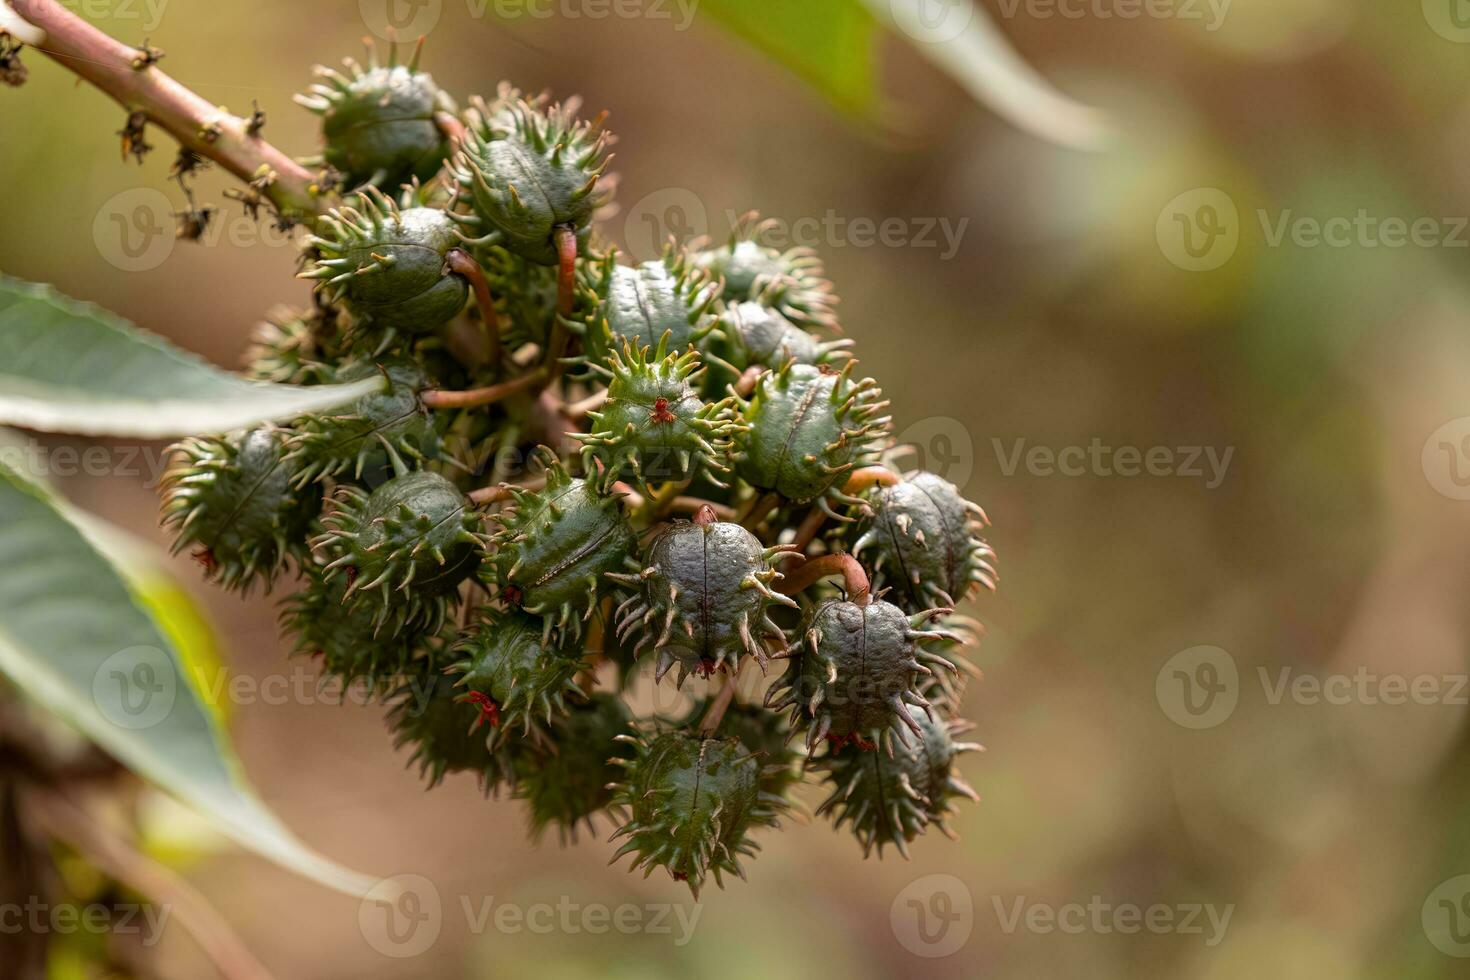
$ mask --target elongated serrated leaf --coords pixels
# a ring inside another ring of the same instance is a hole
[[[48,286],[33,284],[0,275],[0,422],[45,431],[160,438],[222,432],[270,421],[285,421],[307,413],[328,411],[378,389],[385,382],[375,377],[344,385],[296,386],[251,382],[211,365],[99,307],[67,298]]]
[[[299,842],[240,780],[233,755],[182,669],[171,637],[144,608],[121,574],[69,516],[71,510],[39,485],[0,464],[0,634],[0,672],[50,712],[71,723],[124,764],[204,814],[235,840],[292,870],[359,897],[373,887],[374,880],[340,867]]]

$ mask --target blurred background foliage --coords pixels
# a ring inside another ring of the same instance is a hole
[[[972,610],[988,627],[966,709],[990,751],[963,764],[985,801],[961,812],[957,845],[932,834],[905,861],[863,862],[854,841],[819,824],[767,835],[750,883],[707,894],[694,941],[677,948],[666,935],[473,935],[455,913],[428,954],[399,962],[374,953],[359,934],[356,903],[228,849],[187,869],[270,968],[290,977],[881,977],[921,970],[933,977],[1397,978],[1464,975],[1422,932],[1420,906],[1439,882],[1470,870],[1470,756],[1463,705],[1271,704],[1256,673],[1451,675],[1466,672],[1470,505],[1437,493],[1420,456],[1432,432],[1470,411],[1465,239],[1433,247],[1272,245],[1259,218],[1373,215],[1445,221],[1470,213],[1465,47],[1431,28],[1430,7],[1354,0],[1234,0],[1215,30],[1203,19],[1053,15],[999,0],[986,7],[1022,55],[1073,97],[1106,111],[1116,133],[1102,153],[1057,148],[996,119],[853,1],[702,0],[686,32],[664,19],[477,19],[451,1],[429,39],[426,65],[451,93],[491,92],[498,80],[587,96],[590,108],[612,110],[624,211],[606,229],[626,241],[643,201],[697,201],[712,235],[749,207],[781,219],[968,220],[959,249],[820,244],[860,357],[894,401],[897,431],[911,430],[991,513],[1003,587]],[[356,868],[427,875],[447,901],[684,902],[683,885],[603,866],[610,849],[597,840],[525,847],[520,806],[486,801],[467,783],[426,793],[392,750],[375,707],[256,703],[230,707],[240,753],[263,797],[307,840]],[[305,301],[290,247],[254,233],[231,203],[214,243],[176,247],[156,269],[125,273],[98,247],[93,225],[114,194],[167,184],[165,152],[140,167],[117,160],[117,109],[34,56],[29,86],[0,96],[0,178],[8,190],[0,269],[100,303],[222,364],[236,365],[250,327],[272,303]],[[171,71],[213,101],[267,110],[269,137],[304,154],[314,147],[313,117],[289,104],[314,63],[360,52],[358,4],[169,0],[148,35]],[[1095,895],[1113,903],[1234,905],[1227,936],[1005,931],[994,903],[1087,903]],[[1096,439],[1109,446],[1233,448],[1226,478],[1065,476],[1006,464],[1014,448],[1086,446]],[[1155,701],[1155,675],[1172,654],[1203,643],[1230,651],[1243,678],[1238,708],[1223,725],[1198,732],[1173,724]],[[893,936],[889,906],[913,879],[942,871],[960,876],[974,897],[974,934],[956,955],[919,962]],[[1196,274],[1172,265],[1155,236],[1161,210],[1181,192],[1220,187],[1240,209],[1240,248],[1221,268]],[[257,677],[285,669],[269,599],[238,604],[180,560],[175,570],[213,613],[231,671]],[[143,477],[61,480],[71,498],[159,544],[154,491]],[[166,976],[198,977],[204,968],[188,939],[171,933],[160,954]],[[118,37],[143,41],[140,20],[95,18]],[[223,177],[207,174],[202,196],[222,206]]]

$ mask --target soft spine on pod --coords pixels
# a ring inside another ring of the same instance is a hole
[[[594,473],[594,460],[601,463],[605,474],[612,480],[626,468],[645,489],[653,481],[686,481],[702,474],[718,487],[726,485],[719,478],[730,473],[726,461],[733,445],[733,436],[745,426],[734,413],[734,396],[707,404],[692,387],[702,369],[698,353],[691,350],[680,355],[666,353],[667,331],[651,355],[648,347],[634,348],[625,343],[622,353],[612,355],[608,395],[602,411],[587,414],[593,423],[591,431],[574,435],[583,443],[583,468]]]
[[[772,307],[798,326],[809,329],[825,329],[840,332],[834,308],[837,301],[830,282],[825,279],[823,264],[815,251],[807,247],[796,247],[783,251],[763,244],[777,224],[773,219],[761,220],[757,212],[749,212],[738,221],[726,244],[710,248],[697,241],[692,260],[724,282],[722,299],[729,305],[751,300]]]
[[[665,867],[675,879],[685,881],[696,898],[707,876],[713,874],[719,886],[723,872],[746,877],[740,858],[753,855],[760,849],[748,835],[755,826],[774,826],[785,801],[760,789],[760,763],[739,741],[679,732],[670,732],[654,736],[621,736],[638,750],[631,761],[618,760],[626,770],[625,781],[616,787],[616,801],[626,808],[628,817],[612,838],[628,837],[612,860],[634,853],[633,870],[642,867],[646,878],[657,867]]]
[[[386,380],[386,390],[362,396],[349,410],[330,415],[309,415],[300,421],[290,439],[287,458],[299,467],[293,479],[297,486],[346,473],[359,480],[370,463],[387,464],[389,449],[422,464],[440,457],[440,441],[433,419],[417,395],[425,383],[421,371],[409,360],[382,364],[359,362],[340,370],[334,380],[350,381],[380,373]]]
[[[496,730],[491,738],[495,744],[511,729],[519,728],[523,736],[530,735],[538,722],[550,728],[555,712],[566,712],[566,696],[582,697],[574,679],[582,666],[582,658],[570,650],[547,649],[542,640],[542,622],[528,615],[488,609],[481,612],[479,620],[452,645],[451,654],[459,658],[445,670],[453,678],[461,700],[474,704],[480,712],[476,724],[483,722]]]
[[[919,629],[925,622],[950,610],[930,610],[911,616],[895,605],[881,600],[863,603],[831,598],[812,607],[801,629],[805,646],[767,694],[766,705],[776,710],[790,707],[793,726],[807,725],[809,750],[829,736],[837,749],[851,741],[868,750],[883,742],[891,746],[891,735],[906,745],[910,734],[921,734],[907,706],[928,710],[931,704],[918,690],[918,677],[932,675],[931,667],[957,673],[958,665],[921,645],[928,640],[960,641],[952,632]]]

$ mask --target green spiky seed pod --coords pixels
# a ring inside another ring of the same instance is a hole
[[[792,740],[790,723],[785,715],[767,710],[760,705],[735,701],[728,705],[715,734],[737,738],[755,757],[761,765],[760,784],[764,791],[785,800],[791,787],[803,780],[802,761],[806,756]],[[677,727],[692,730],[706,714],[710,702],[706,699],[695,703],[687,716]]]
[[[621,771],[611,760],[632,758],[632,748],[617,737],[631,733],[630,714],[620,698],[606,693],[594,693],[586,703],[570,707],[564,716],[556,717],[544,744],[518,754],[516,797],[528,801],[533,838],[538,839],[548,826],[556,825],[563,841],[575,839],[578,823],[585,823],[589,830],[593,829],[592,817],[611,803],[613,794],[608,785],[620,779]]]
[[[345,73],[319,65],[314,71],[318,82],[294,101],[322,117],[323,162],[342,174],[349,189],[365,184],[391,189],[414,178],[427,181],[437,173],[452,150],[448,139],[435,120],[435,113],[455,114],[455,105],[426,72],[418,71],[419,49],[407,65],[397,65],[397,48],[393,46],[387,66],[378,65],[374,51],[366,69],[352,59],[344,59]]]
[[[340,573],[347,573],[346,601],[372,608],[374,628],[396,632],[410,627],[439,632],[449,609],[458,604],[458,586],[475,571],[481,559],[485,538],[480,532],[481,520],[461,491],[444,477],[430,471],[412,471],[393,478],[369,494],[347,484],[337,488],[331,511],[323,519],[326,530],[312,542],[333,558],[326,567],[329,579]]]
[[[611,193],[599,183],[609,161],[605,151],[609,138],[598,123],[577,122],[574,105],[552,106],[544,111],[522,100],[494,115],[494,125],[470,128],[454,161],[452,170],[471,212],[456,216],[476,244],[497,244],[533,262],[554,266],[559,260],[552,234],[559,225],[571,228],[584,248],[596,210],[610,200]]]
[[[741,302],[727,308],[720,316],[714,331],[714,347],[732,371],[739,373],[752,366],[779,368],[789,362],[810,365],[831,364],[850,359],[851,340],[845,338],[823,342],[807,330],[797,326],[775,309],[756,302]]]
[[[328,477],[337,477],[345,473],[358,481],[371,468],[388,465],[390,450],[420,463],[440,459],[441,444],[434,418],[422,404],[417,394],[426,382],[417,364],[404,360],[378,364],[368,361],[353,363],[337,373],[334,380],[347,382],[379,374],[387,380],[386,390],[370,393],[336,414],[311,414],[301,419],[290,441],[289,459],[299,466],[294,478],[297,486]]]
[[[574,679],[583,665],[579,651],[550,648],[542,640],[542,622],[536,617],[486,608],[478,623],[462,634],[449,651],[458,658],[445,672],[454,678],[460,698],[478,707],[480,719],[494,729],[492,744],[498,744],[506,733],[518,727],[522,736],[530,735],[535,725],[551,726],[554,713],[566,711],[566,696],[582,697]]]
[[[496,96],[491,100],[479,95],[470,96],[464,116],[465,125],[486,140],[506,137],[514,134],[517,122],[516,115],[517,106],[524,104],[534,111],[545,112],[550,102],[550,96],[545,92],[532,96],[528,96],[509,82],[498,82]]]
[[[855,361],[849,361],[839,373],[823,367],[791,363],[763,374],[749,400],[742,402],[742,415],[748,427],[736,434],[736,473],[758,489],[773,490],[793,502],[806,503],[814,500],[833,517],[849,520],[832,509],[831,500],[860,507],[863,502],[840,491],[848,473],[878,450],[886,435],[889,419],[881,414],[887,404],[873,379],[850,380]]]
[[[278,305],[252,331],[244,359],[246,377],[251,380],[285,384],[310,385],[325,383],[333,376],[332,364],[341,354],[322,338],[327,326],[323,321],[328,311],[317,309],[310,313]]]
[[[628,567],[638,541],[619,496],[604,492],[586,480],[571,477],[560,460],[543,446],[537,452],[546,465],[546,487],[536,491],[512,488],[513,507],[495,516],[501,527],[492,537],[493,552],[480,573],[500,587],[500,597],[512,606],[541,618],[543,643],[556,639],[576,640],[606,586],[604,574]]]
[[[701,342],[715,326],[711,309],[719,291],[706,273],[689,262],[685,253],[669,245],[660,259],[631,267],[618,264],[613,252],[593,264],[583,279],[580,301],[584,311],[582,324],[583,346],[590,371],[607,376],[612,356],[626,345],[637,348],[651,348],[666,341],[668,351],[681,352]]]
[[[644,868],[645,877],[661,866],[678,880],[686,881],[696,899],[708,875],[713,874],[717,885],[723,887],[722,874],[731,873],[746,878],[739,858],[753,855],[760,849],[748,836],[756,826],[774,826],[784,801],[760,789],[760,764],[736,738],[722,739],[673,731],[652,737],[623,736],[638,749],[634,759],[624,764],[626,778],[615,790],[615,800],[627,809],[628,819],[613,836],[627,838],[613,858],[633,853],[633,869]]]
[[[764,671],[770,652],[784,650],[786,637],[768,614],[773,604],[795,607],[796,602],[771,590],[771,584],[781,577],[771,563],[781,548],[765,548],[755,536],[736,523],[716,522],[707,510],[693,522],[678,521],[669,524],[649,548],[646,567],[638,574],[612,574],[608,577],[638,590],[617,609],[619,640],[638,633],[638,650],[650,648],[657,653],[656,678],[660,681],[676,663],[680,667],[676,683],[680,687],[690,672],[697,671],[706,677],[728,662],[732,669],[742,655],[753,656]]]
[[[515,350],[531,342],[544,348],[556,323],[557,273],[555,268],[531,262],[498,246],[476,248],[475,254],[483,269],[491,292],[495,299],[503,331],[503,343],[508,350]]]
[[[993,549],[979,536],[987,521],[980,507],[962,497],[954,485],[931,473],[920,471],[891,486],[876,486],[867,498],[871,514],[860,526],[860,535],[853,549],[854,556],[871,550],[875,588],[892,584],[900,604],[913,611],[937,605],[952,607],[982,586],[993,591],[996,583]]]
[[[321,506],[320,494],[293,490],[294,464],[285,458],[285,430],[268,425],[239,435],[191,438],[169,448],[175,459],[163,481],[163,523],[175,532],[174,554],[190,546],[208,574],[227,588],[248,593],[257,580],[268,590],[287,557],[303,550],[301,545]]]
[[[910,744],[897,745],[892,754],[864,752],[853,748],[831,755],[822,764],[833,790],[816,812],[833,816],[835,827],[849,823],[867,858],[876,844],[880,858],[884,847],[891,844],[907,859],[908,845],[932,823],[950,838],[956,837],[947,822],[958,796],[978,802],[978,795],[954,769],[954,760],[962,753],[982,750],[978,744],[953,740],[974,727],[969,723],[929,716],[913,706],[905,711],[919,736]]]
[[[431,787],[439,784],[447,773],[474,772],[487,795],[506,782],[514,780],[513,756],[507,749],[492,749],[489,739],[492,732],[479,725],[480,713],[476,706],[462,701],[450,678],[431,672],[402,685],[393,695],[393,705],[386,718],[394,737],[394,748],[413,747],[408,765],[416,765]]]
[[[693,261],[724,281],[723,298],[727,305],[756,300],[775,309],[803,329],[837,329],[837,318],[833,308],[837,302],[830,283],[824,277],[823,264],[812,249],[802,246],[783,251],[762,243],[776,224],[770,220],[762,222],[754,211],[739,220],[725,245],[694,251]]]
[[[650,356],[650,349],[625,346],[621,354],[613,354],[607,399],[601,411],[588,414],[593,423],[592,431],[575,436],[584,443],[583,460],[586,472],[594,472],[593,459],[599,460],[610,479],[626,470],[646,489],[653,482],[691,480],[701,473],[717,486],[725,486],[720,477],[729,474],[727,461],[734,435],[743,426],[734,413],[734,396],[710,404],[702,400],[693,387],[701,370],[699,355],[691,350],[681,354],[666,354],[667,333]]]
[[[397,681],[425,645],[425,637],[409,632],[392,635],[375,632],[373,609],[361,605],[344,603],[346,584],[342,577],[327,582],[318,568],[306,572],[306,585],[284,601],[280,621],[284,630],[294,636],[296,653],[319,659],[323,672],[336,677],[346,686],[360,680],[365,682],[370,690],[381,691],[384,685]]]
[[[918,692],[919,680],[938,669],[957,672],[956,664],[921,645],[928,640],[958,640],[954,634],[920,629],[925,623],[949,610],[928,610],[912,616],[887,601],[857,602],[831,598],[812,607],[802,625],[803,645],[799,655],[767,694],[766,705],[776,710],[791,707],[792,726],[809,725],[807,745],[812,750],[822,739],[830,737],[837,748],[852,741],[869,750],[882,742],[891,747],[894,735],[901,744],[920,732],[906,706],[930,707],[929,702]]]
[[[383,336],[382,347],[398,332],[414,335],[430,332],[459,313],[466,305],[469,287],[465,280],[445,269],[445,256],[460,244],[455,223],[443,210],[429,207],[402,208],[373,187],[356,196],[357,206],[334,209],[318,223],[320,233],[307,241],[321,256],[301,277],[322,281],[331,300],[343,302],[357,318]]]

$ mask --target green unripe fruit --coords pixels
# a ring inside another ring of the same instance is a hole
[[[421,463],[439,459],[442,448],[434,419],[421,403],[417,392],[426,385],[421,371],[411,360],[378,364],[367,361],[354,363],[338,372],[333,380],[349,382],[377,374],[386,378],[385,390],[362,396],[354,405],[333,415],[313,414],[301,419],[291,440],[288,458],[300,466],[294,478],[298,487],[325,477],[337,477],[345,473],[359,481],[370,468],[386,466],[390,461],[389,450]]]
[[[818,814],[830,814],[837,828],[849,823],[867,857],[876,843],[880,858],[884,847],[891,844],[907,859],[907,845],[933,823],[947,836],[955,838],[946,821],[958,796],[978,802],[978,795],[954,769],[954,760],[962,753],[982,750],[978,743],[956,742],[953,737],[974,727],[968,723],[948,722],[909,706],[906,716],[919,736],[911,743],[897,745],[891,753],[873,753],[850,749],[829,756],[823,763],[833,793],[818,807]]]
[[[935,605],[952,607],[967,598],[977,587],[995,588],[994,552],[979,536],[987,520],[979,506],[963,498],[954,485],[931,473],[921,471],[892,486],[878,486],[866,497],[871,513],[860,526],[860,536],[853,549],[854,556],[867,551],[874,555],[875,588],[890,584],[904,607],[915,611]]]
[[[906,744],[910,733],[921,734],[906,706],[912,705],[927,709],[930,703],[918,692],[919,678],[931,675],[934,669],[957,671],[955,664],[920,645],[925,640],[959,640],[952,633],[920,630],[920,626],[945,610],[931,610],[911,616],[897,606],[884,601],[858,602],[832,599],[813,606],[802,626],[803,644],[799,655],[768,693],[766,704],[776,710],[791,707],[793,725],[809,725],[807,746],[811,749],[828,736],[838,747],[852,741],[869,750],[882,742],[891,744],[890,733]]]
[[[576,121],[573,106],[554,106],[544,112],[522,100],[508,109],[512,122],[507,128],[501,115],[487,133],[478,127],[469,130],[454,163],[454,173],[471,213],[457,216],[475,244],[499,245],[527,259],[547,266],[559,263],[553,232],[563,226],[573,230],[581,247],[585,246],[595,211],[610,200],[611,194],[598,186],[607,164],[607,136],[598,125]]]
[[[761,221],[755,211],[743,216],[724,245],[695,251],[692,260],[724,283],[722,299],[728,304],[756,301],[775,309],[800,328],[837,330],[837,320],[834,309],[837,299],[824,275],[823,264],[814,251],[803,246],[783,251],[763,243],[774,226],[774,221]]]
[[[324,335],[331,329],[326,321],[332,316],[328,310],[317,309],[308,313],[282,306],[275,308],[253,329],[245,356],[245,376],[251,380],[284,384],[307,385],[326,383],[332,378],[331,362],[341,355]]]
[[[489,740],[491,731],[480,726],[480,712],[476,706],[462,701],[449,678],[433,673],[428,673],[397,689],[387,720],[394,735],[395,748],[414,747],[408,765],[416,765],[431,787],[439,784],[447,773],[474,772],[487,795],[503,783],[514,779],[512,756],[507,750],[492,750]]]
[[[346,601],[374,609],[374,629],[388,627],[394,632],[412,627],[437,632],[442,628],[447,611],[458,602],[458,586],[474,572],[481,559],[484,543],[479,516],[469,508],[467,499],[448,479],[430,471],[414,471],[395,477],[368,494],[353,486],[338,487],[332,511],[323,519],[326,529],[314,542],[334,558],[326,567],[329,579],[349,569]]]
[[[611,760],[632,758],[632,746],[618,738],[632,733],[630,714],[619,697],[597,692],[584,704],[574,705],[547,731],[545,743],[517,754],[517,798],[525,799],[529,805],[533,837],[538,839],[548,826],[556,825],[564,843],[568,837],[575,839],[578,823],[584,823],[593,830],[592,817],[610,804],[614,795],[609,785],[620,779],[621,771]]]
[[[670,352],[681,352],[701,342],[715,326],[711,308],[718,290],[704,272],[690,265],[683,253],[669,246],[661,259],[630,267],[617,264],[614,252],[602,258],[585,277],[581,295],[583,346],[590,371],[607,376],[615,353],[627,346],[635,350],[663,345]]]
[[[717,522],[708,513],[691,522],[672,522],[649,547],[646,568],[634,575],[613,574],[608,576],[638,591],[617,609],[619,639],[639,633],[638,649],[651,648],[657,653],[656,678],[660,681],[676,663],[679,667],[678,687],[694,670],[707,677],[727,662],[733,667],[742,655],[754,656],[764,671],[771,649],[785,649],[785,636],[768,614],[773,603],[796,607],[796,602],[773,591],[769,585],[780,577],[771,562],[782,548],[765,548],[755,536],[738,524]]]
[[[645,739],[624,737],[638,748],[635,759],[625,764],[626,779],[617,789],[617,801],[628,810],[628,819],[613,836],[629,838],[614,855],[634,854],[633,869],[644,868],[645,876],[661,866],[674,877],[687,883],[695,897],[711,872],[721,888],[723,872],[746,878],[739,857],[753,855],[757,848],[748,835],[757,826],[774,826],[783,801],[760,790],[760,764],[739,741],[672,732]]]
[[[588,481],[570,477],[560,460],[543,447],[539,453],[548,466],[546,487],[536,492],[513,487],[514,508],[496,516],[502,527],[491,539],[494,550],[482,570],[481,576],[498,584],[501,598],[514,607],[541,618],[543,640],[580,637],[583,621],[591,615],[605,587],[604,574],[627,567],[638,541],[619,497],[602,491]]]
[[[648,348],[635,349],[625,346],[621,355],[613,354],[607,399],[601,411],[588,413],[593,425],[591,432],[576,435],[584,444],[584,469],[594,473],[594,460],[600,461],[609,479],[627,470],[645,489],[653,482],[691,480],[701,473],[717,486],[724,486],[719,477],[728,475],[727,459],[732,445],[732,437],[742,426],[733,412],[734,397],[711,403],[703,401],[692,386],[701,370],[698,354],[690,350],[682,355],[665,354],[666,334],[650,357]]]
[[[850,358],[851,340],[845,339],[823,342],[810,332],[797,326],[775,309],[756,302],[742,302],[727,308],[718,321],[714,346],[728,366],[737,374],[752,366],[779,368],[789,362],[808,365],[830,364]]]
[[[208,574],[227,588],[248,592],[257,580],[268,590],[287,556],[300,553],[309,526],[321,508],[320,494],[293,490],[294,463],[285,458],[285,430],[266,426],[241,434],[218,437],[195,437],[170,447],[176,458],[163,482],[163,523],[175,532],[174,554],[190,546]]]
[[[801,782],[803,777],[802,762],[805,756],[793,742],[788,717],[755,704],[732,701],[727,707],[714,734],[738,739],[760,764],[760,788],[767,793],[785,800],[791,787]],[[695,703],[690,712],[676,728],[693,730],[705,716],[710,703],[707,699]]]
[[[356,188],[364,184],[391,189],[414,178],[427,182],[437,173],[452,150],[448,139],[435,120],[435,113],[455,114],[455,104],[426,73],[418,71],[418,51],[407,66],[396,65],[396,46],[387,67],[377,65],[375,53],[367,70],[351,59],[345,59],[346,73],[319,66],[314,71],[319,81],[295,101],[321,116],[324,142],[323,161],[343,175],[347,187]]]
[[[371,690],[380,690],[383,685],[398,680],[425,646],[424,638],[414,633],[387,634],[375,631],[374,610],[361,605],[344,603],[346,584],[342,576],[327,582],[318,569],[307,571],[306,586],[284,601],[281,622],[283,628],[295,637],[295,652],[319,659],[323,672],[339,678],[345,686],[362,679]]]
[[[456,641],[450,652],[458,658],[445,672],[454,678],[460,698],[477,706],[481,720],[496,730],[491,741],[497,744],[509,730],[519,728],[522,735],[529,735],[536,724],[552,725],[553,713],[566,711],[565,696],[582,697],[574,679],[582,666],[580,652],[549,647],[543,642],[541,620],[521,613],[504,613],[493,609],[485,611],[480,621]]]
[[[742,415],[748,427],[736,435],[736,473],[757,488],[773,490],[794,503],[815,501],[832,516],[848,520],[832,510],[829,499],[859,506],[863,502],[840,492],[848,474],[878,449],[886,435],[889,419],[880,413],[888,405],[870,377],[854,382],[850,376],[855,362],[849,361],[839,373],[823,367],[789,363],[762,376],[749,400],[742,403]]]
[[[331,300],[342,302],[377,334],[388,334],[380,346],[385,346],[397,331],[412,335],[428,333],[458,314],[468,301],[467,281],[445,269],[446,254],[460,244],[454,221],[442,210],[426,207],[402,208],[372,187],[357,196],[358,206],[335,209],[319,221],[320,234],[308,239],[321,258],[300,276],[323,281]]]

